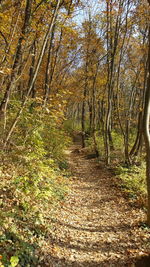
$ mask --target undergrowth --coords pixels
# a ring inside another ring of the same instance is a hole
[[[0,266],[13,266],[37,266],[40,261],[40,253],[45,243],[50,231],[55,209],[60,202],[63,201],[68,189],[68,175],[67,171],[68,165],[64,155],[64,149],[70,144],[70,140],[63,129],[61,123],[58,123],[57,118],[52,114],[48,114],[41,112],[35,113],[36,111],[29,112],[27,108],[22,116],[9,145],[6,151],[1,151],[0,158],[1,158],[0,175],[0,236]]]
[[[127,168],[128,167],[121,166],[121,165],[115,168],[115,172],[118,178],[119,177],[121,181],[121,189],[128,194],[128,196],[132,199],[138,199],[141,203],[143,206],[145,203],[146,196],[147,194],[146,183],[145,174],[146,170],[145,162],[143,162],[138,166],[134,165]]]
[[[142,205],[145,205],[146,203],[147,190],[146,183],[146,169],[144,159],[142,159],[138,158],[138,167],[136,163],[136,162],[131,166],[127,167],[125,166],[124,161],[124,156],[123,139],[121,134],[114,131],[112,131],[112,135],[114,150],[111,151],[111,167],[119,178],[121,182],[121,189],[128,194],[129,198],[134,199],[137,201],[140,201]],[[99,159],[101,160],[105,160],[105,153],[103,136],[97,131],[96,136],[96,140],[97,146],[99,153]],[[94,149],[94,142],[92,137],[88,137],[86,140],[86,145],[92,152]],[[135,137],[135,133],[133,131],[133,133],[130,137],[130,148],[131,148],[134,142]]]

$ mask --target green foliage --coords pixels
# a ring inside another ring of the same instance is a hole
[[[79,121],[72,119],[67,119],[69,120],[65,120],[64,125],[64,129],[71,135],[74,131],[77,132],[81,131],[81,125],[80,121]]]
[[[123,137],[121,134],[121,133],[115,131],[112,131],[111,135],[112,133],[113,144],[116,151],[118,150],[123,152],[124,148]]]
[[[111,133],[113,144],[114,150],[111,151],[111,159],[116,161],[117,159],[117,162],[122,162],[122,161],[124,158],[124,142],[123,137],[121,133],[116,131],[112,131]],[[101,158],[105,158],[105,153],[104,138],[102,134],[102,133],[99,132],[101,131],[97,131],[96,134],[96,141],[99,153]],[[94,142],[93,137],[89,136],[91,137],[87,137],[86,142],[86,146],[87,146],[93,151],[94,146]],[[135,139],[135,133],[133,132],[130,136],[130,141],[129,145],[131,148],[133,144]]]
[[[96,141],[98,150],[101,158],[103,158],[105,154],[104,143],[103,136],[99,134],[101,133],[97,132],[96,135]],[[91,151],[91,153],[94,149],[94,142],[93,137],[89,137],[85,140],[87,141],[85,142],[87,147],[89,147],[89,148]]]
[[[19,262],[19,258],[16,256],[12,256],[10,260],[11,265],[9,266],[14,267],[16,267],[17,266]]]
[[[47,235],[53,213],[56,207],[64,198],[67,193],[67,188],[68,180],[66,179],[67,169],[67,162],[64,156],[64,149],[70,144],[70,140],[67,136],[61,124],[57,122],[57,117],[47,113],[38,107],[38,111],[35,107],[31,113],[30,104],[24,111],[9,145],[6,151],[1,152],[0,181],[0,206],[1,210],[0,217],[0,223],[2,227],[0,233],[0,255],[2,255],[2,263],[5,266],[17,266],[19,260],[19,266],[37,266],[38,257],[37,249],[40,248],[42,241]],[[8,122],[10,126],[12,119],[10,115]]]
[[[126,193],[127,192],[131,197],[135,198],[142,195],[142,196],[146,196],[146,188],[145,169],[145,164],[143,161],[142,164],[139,166],[134,165],[129,168],[123,167],[121,166],[117,167],[116,172],[116,173],[122,181],[122,187]]]
[[[128,168],[124,166],[120,165],[120,160],[121,162],[124,157],[123,153],[124,151],[123,142],[123,138],[121,134],[114,131],[112,131],[112,135],[113,143],[115,150],[111,152],[111,156],[115,161],[118,166],[116,169],[116,173],[119,178],[120,178],[122,182],[121,186],[124,191],[128,193],[128,195],[132,198],[142,198],[143,196],[144,200],[147,193],[146,187],[145,170],[145,164],[143,160],[140,166],[133,165]],[[96,134],[96,140],[99,152],[100,152],[100,157],[103,158],[105,157],[104,144],[104,142],[103,137],[99,135],[99,131]],[[92,152],[94,147],[94,142],[92,137],[90,137],[86,139],[86,147],[87,145]],[[135,138],[135,134],[134,131],[130,137],[130,143],[134,144],[133,143]]]

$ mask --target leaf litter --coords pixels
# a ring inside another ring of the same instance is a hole
[[[68,196],[62,204],[60,208],[56,209],[54,213],[55,220],[53,220],[52,227],[47,237],[47,250],[43,249],[42,254],[41,261],[38,266],[60,267],[75,266],[105,266],[135,266],[136,259],[150,254],[150,230],[141,226],[141,222],[145,221],[146,217],[144,209],[135,206],[128,202],[121,191],[114,184],[114,178],[110,172],[104,167],[103,163],[97,163],[95,159],[87,159],[84,153],[78,153],[77,145],[71,148],[68,158],[72,175]]]

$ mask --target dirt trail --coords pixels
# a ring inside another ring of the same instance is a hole
[[[145,213],[140,209],[130,205],[119,190],[114,186],[112,175],[104,168],[103,164],[96,163],[95,159],[87,159],[84,153],[79,153],[75,145],[70,152],[69,158],[72,174],[73,172],[72,182],[70,187],[70,191],[64,204],[61,208],[57,215],[57,219],[54,223],[54,228],[51,238],[52,248],[49,255],[46,256],[47,262],[43,266],[63,267],[72,266],[129,266],[134,266],[133,262],[136,257],[144,255],[148,248],[145,248],[145,243],[148,243],[148,237],[146,232],[139,226],[139,222],[144,220]]]

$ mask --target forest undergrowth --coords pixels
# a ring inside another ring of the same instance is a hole
[[[0,244],[1,266],[37,266],[39,255],[35,254],[37,249],[44,246],[45,238],[48,229],[51,228],[51,221],[53,217],[53,212],[63,199],[67,193],[69,180],[68,164],[64,156],[64,150],[71,142],[65,131],[58,126],[57,118],[49,114],[48,116],[41,112],[36,117],[34,112],[28,112],[28,107],[25,111],[28,117],[27,121],[23,116],[15,132],[14,139],[16,139],[15,144],[11,142],[6,150],[1,151],[0,158],[1,165],[0,166],[0,209]]]
[[[49,118],[49,126],[47,118],[45,126],[43,114],[36,118],[30,114],[31,123],[34,118],[34,127],[26,139],[18,138],[18,145],[11,150],[11,143],[8,151],[1,152],[1,174],[2,178],[0,184],[1,196],[0,200],[1,208],[1,236],[0,240],[1,244],[0,252],[1,256],[1,266],[22,266],[58,266],[84,266],[88,264],[88,266],[109,266],[110,263],[114,263],[120,266],[134,262],[142,256],[148,256],[150,249],[148,244],[149,236],[149,230],[146,226],[145,221],[146,186],[143,187],[143,183],[139,182],[139,175],[143,175],[144,166],[136,166],[129,168],[119,165],[112,164],[109,168],[105,166],[103,158],[95,158],[94,149],[87,138],[87,147],[83,150],[78,144],[68,151],[68,156],[64,152],[71,143],[71,138],[67,136],[66,131],[59,128],[57,124]],[[114,215],[111,213],[114,208],[114,213],[120,221],[120,227],[114,225]],[[115,252],[110,252],[116,243],[123,242],[122,249],[115,247]],[[22,130],[21,135],[27,129],[25,123],[21,123],[18,128]],[[81,224],[81,230],[72,232],[69,228],[76,229],[76,224]],[[128,245],[124,246],[124,237],[129,239]],[[105,254],[100,248],[104,241]],[[87,251],[83,247],[91,246],[91,250]],[[81,141],[80,132],[77,138],[79,144]],[[44,128],[51,126],[51,132]],[[109,227],[111,234],[106,234]],[[109,217],[109,226],[105,225],[108,220]],[[63,245],[65,239],[66,249]],[[126,220],[124,216],[130,216]],[[30,124],[27,130],[30,131]],[[120,204],[123,208],[120,210]],[[48,147],[48,139],[50,143]],[[108,197],[108,201],[104,199]],[[101,227],[104,228],[101,232]]]
[[[82,149],[79,145],[81,142],[81,133],[78,129],[74,130],[69,128],[67,120],[65,123],[60,111],[56,114],[53,110],[50,114],[45,110],[37,107],[30,111],[30,105],[25,110],[16,128],[12,139],[7,148],[1,151],[0,182],[0,221],[1,225],[0,234],[0,243],[1,267],[16,266],[57,266],[57,261],[64,266],[74,266],[72,260],[66,263],[67,257],[74,257],[72,251],[68,252],[60,249],[61,245],[59,240],[65,228],[60,229],[57,223],[60,216],[70,216],[71,210],[80,217],[80,223],[82,224],[85,210],[79,209],[86,204],[81,200],[87,198],[88,202],[95,194],[101,196],[101,186],[105,187],[104,177],[113,192],[109,193],[108,188],[105,188],[105,195],[114,195],[114,209],[118,210],[118,206],[123,204],[131,206],[129,209],[129,217],[135,227],[135,234],[132,246],[130,241],[129,248],[123,250],[126,255],[123,262],[127,260],[127,255],[131,253],[131,258],[136,258],[144,255],[148,256],[149,250],[148,243],[149,231],[145,223],[146,198],[145,169],[144,163],[127,166],[120,160],[123,156],[121,144],[121,137],[117,133],[113,133],[113,138],[116,149],[112,154],[112,164],[108,167],[105,166],[104,156],[105,152],[101,138],[97,136],[98,147],[100,154],[98,158],[96,157],[92,138],[86,138],[86,148]],[[110,242],[108,250],[104,258],[101,258],[99,248],[96,253],[97,261],[93,262],[93,246],[91,242],[92,249],[90,253],[91,255],[88,262],[89,266],[98,266],[99,262],[107,266],[109,262],[109,249],[115,245]],[[101,226],[105,225],[105,216],[110,218],[110,225],[113,220],[111,212],[111,203],[107,202],[108,207],[105,207],[101,216]],[[98,209],[98,213],[101,214],[101,206],[106,202],[102,200],[98,201],[94,200],[93,209],[93,216],[97,216],[94,209]],[[69,215],[63,214],[63,208],[69,196],[75,198],[68,208]],[[70,136],[74,136],[77,147],[73,147],[72,152],[67,155],[63,154],[73,142]],[[76,253],[81,258],[76,262],[75,260],[75,266],[86,265],[82,260],[88,256]],[[89,246],[88,235],[83,235],[83,242],[85,246]],[[91,215],[86,215],[89,219],[91,227],[94,227],[94,222],[91,218]],[[88,184],[82,192],[82,179]],[[137,248],[136,238],[142,247],[142,251]],[[79,183],[79,192],[74,191],[74,186]],[[124,209],[119,215],[122,219],[120,225],[124,219]],[[80,206],[78,211],[74,205],[74,200]],[[122,256],[112,256],[114,262],[115,261]],[[137,215],[132,217],[132,209],[136,211]],[[93,178],[98,185],[93,188]],[[115,194],[120,191],[117,202]],[[59,259],[62,252],[65,260]],[[66,242],[70,247],[70,236]],[[95,237],[99,243],[100,234]],[[53,244],[57,238],[58,246]],[[49,259],[51,254],[54,262]],[[115,235],[115,226],[112,227]],[[100,226],[97,221],[96,228]],[[131,234],[127,231],[126,236]],[[74,242],[74,237],[71,238],[72,242]],[[104,236],[103,241],[107,243]],[[141,241],[137,238],[142,237]],[[46,265],[47,259],[49,265]],[[58,260],[56,256],[58,252]],[[121,195],[121,200],[118,202]],[[134,245],[136,248],[134,252]]]
[[[147,189],[145,175],[146,171],[146,167],[144,155],[143,151],[140,152],[140,154],[133,158],[131,164],[127,164],[124,159],[124,153],[123,138],[121,134],[116,131],[112,131],[113,148],[111,152],[111,163],[107,167],[112,173],[116,178],[116,186],[120,187],[120,189],[126,194],[128,199],[130,199],[136,203],[146,208],[147,204]],[[97,162],[101,162],[101,161],[105,162],[105,150],[103,137],[98,130],[96,133],[96,139],[97,147],[99,155],[97,158]],[[86,146],[91,154],[96,157],[93,138],[87,136],[86,141]],[[135,138],[135,134],[131,134],[130,139],[130,149],[132,148]]]

